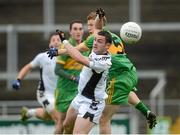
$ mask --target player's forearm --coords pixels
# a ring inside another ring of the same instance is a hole
[[[20,79],[21,80],[31,71],[32,67],[30,63],[26,65],[20,70],[20,72],[18,74],[17,79]]]
[[[58,49],[58,55],[65,54],[67,54],[67,50],[65,49]]]
[[[89,49],[85,44],[83,41],[82,43],[77,45],[75,48],[81,52],[84,52],[89,50]]]
[[[104,21],[103,23],[103,18],[100,19],[99,16],[96,16],[95,21],[95,29],[98,30],[102,30],[103,29]]]
[[[74,76],[68,73],[63,69],[63,65],[57,64],[56,63],[55,70],[55,74],[61,77],[63,77],[70,80],[74,79],[72,77]]]
[[[89,62],[88,58],[84,57],[80,52],[68,43],[65,45],[65,47],[67,50],[69,55],[77,61],[83,64],[84,65],[89,66]]]

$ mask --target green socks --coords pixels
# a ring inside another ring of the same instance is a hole
[[[147,116],[150,111],[145,104],[141,101],[135,106],[136,110],[137,108],[146,118]]]

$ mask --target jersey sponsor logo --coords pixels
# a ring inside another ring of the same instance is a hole
[[[105,61],[111,58],[107,56],[105,56],[100,58],[95,58],[96,61]]]

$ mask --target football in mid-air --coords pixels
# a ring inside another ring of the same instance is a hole
[[[128,22],[124,24],[123,24],[120,30],[120,36],[123,41],[127,44],[134,44],[138,42],[141,38],[142,34],[142,30],[141,28],[137,23],[133,22]]]

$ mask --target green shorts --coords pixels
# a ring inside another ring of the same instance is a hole
[[[70,104],[71,104],[71,102],[77,94],[78,92],[78,90],[74,91],[67,90],[65,91],[61,91],[60,89],[56,88],[55,93],[55,106],[56,110],[58,110],[60,112],[67,112],[68,109]]]
[[[130,92],[130,91],[134,90],[137,83],[137,75],[136,70],[133,70],[133,69],[129,71],[126,71],[112,75],[110,75],[110,80],[108,84],[107,90],[108,98],[106,100],[106,104],[114,105],[127,104],[128,102],[128,96]]]

